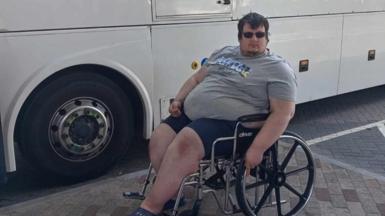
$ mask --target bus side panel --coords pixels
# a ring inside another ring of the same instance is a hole
[[[341,48],[342,28],[342,16],[326,16],[318,17],[306,17],[270,19],[271,33],[269,45],[272,51],[284,57],[290,62],[298,77],[298,97],[297,101],[299,103],[336,95],[337,91],[340,52]],[[309,60],[308,71],[299,72],[299,60]]]
[[[0,0],[0,31],[16,31],[23,30],[46,29],[76,28],[89,27],[114,26],[151,24],[151,8],[150,1],[142,0],[130,0],[126,1],[114,0],[54,0],[39,0],[35,1],[23,0]]]
[[[275,1],[267,0],[255,0],[251,1],[241,0],[237,0],[237,6],[235,15],[236,19],[241,17],[248,12],[253,11],[260,13],[265,16],[272,17],[292,16],[311,15],[321,14],[340,13],[360,12],[375,11],[380,11],[385,9],[385,0],[340,0],[336,1],[324,0],[273,0]]]
[[[344,22],[344,29],[342,50],[341,73],[339,88],[339,93],[344,93],[352,91],[371,87],[384,84],[385,82],[385,27],[384,23],[385,17],[385,13],[372,13],[368,14],[361,14],[345,15]],[[368,60],[369,50],[375,50],[375,60]]]
[[[0,34],[0,77],[0,111],[2,118],[3,128],[5,140],[5,151],[7,171],[13,171],[15,167],[13,131],[18,112],[31,91],[40,83],[48,77],[61,69],[75,65],[84,64],[97,64],[112,68],[119,68],[129,78],[128,70],[134,73],[138,81],[142,83],[144,90],[150,95],[152,94],[153,82],[153,68],[151,52],[150,27],[136,27],[130,28],[92,29],[61,31],[49,31]],[[146,123],[147,129],[146,133],[150,134],[152,119],[149,115]]]
[[[237,38],[236,22],[220,22],[216,23],[194,24],[154,26],[152,30],[152,38],[153,42],[152,46],[154,58],[154,104],[159,104],[159,100],[165,98],[166,103],[162,108],[162,116],[164,117],[168,114],[167,109],[168,108],[167,99],[174,97],[186,79],[196,71],[191,68],[191,63],[195,60],[200,62],[202,58],[207,57],[214,51],[226,45],[238,45]],[[160,108],[154,108],[155,125],[159,124],[160,112]]]
[[[299,78],[299,98],[298,102],[303,102],[326,97],[336,95],[337,91],[338,76],[340,49],[342,33],[342,16],[330,16],[326,17],[311,17],[270,19],[271,27],[271,33],[270,42],[268,45],[271,51],[280,55],[289,60],[297,74]],[[227,45],[238,45],[236,21],[227,23],[199,24],[161,26],[153,27],[153,47],[155,71],[154,78],[154,103],[159,103],[159,99],[166,103],[169,101],[161,99],[174,97],[177,92],[185,80],[194,72],[191,68],[191,63],[195,60],[200,61],[203,57],[207,57],[215,50]],[[161,104],[161,107],[154,109],[156,113],[154,115],[158,123],[160,117],[165,117],[167,113],[168,104]],[[310,61],[309,70],[298,74],[299,60],[307,59]]]

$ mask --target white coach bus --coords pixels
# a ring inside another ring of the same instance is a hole
[[[289,60],[299,76],[299,103],[327,97],[379,85],[385,84],[385,0],[148,0],[0,0],[0,111],[2,123],[4,157],[6,172],[16,171],[15,144],[29,161],[40,169],[65,177],[74,178],[97,175],[109,168],[117,158],[126,152],[134,136],[148,139],[154,126],[166,115],[169,102],[184,81],[195,71],[192,65],[223,45],[234,45],[238,44],[236,24],[239,18],[252,10],[268,17],[271,24],[270,49]]]

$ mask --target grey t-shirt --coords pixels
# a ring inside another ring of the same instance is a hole
[[[186,114],[192,121],[201,118],[208,118],[228,120],[234,120],[243,115],[269,112],[269,98],[273,98],[288,101],[295,101],[297,84],[294,72],[287,62],[279,56],[273,54],[269,51],[254,57],[249,57],[241,55],[239,46],[227,46],[213,53],[210,57],[205,65],[208,70],[208,74],[200,84],[198,85],[189,93],[184,102],[184,110]]]

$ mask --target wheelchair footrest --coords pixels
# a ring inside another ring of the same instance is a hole
[[[145,198],[145,196],[139,192],[123,192],[123,197],[127,198],[128,199],[144,200]]]

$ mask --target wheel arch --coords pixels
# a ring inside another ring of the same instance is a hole
[[[153,115],[150,96],[144,84],[133,71],[122,65],[114,62],[105,62],[98,60],[100,61],[87,61],[75,64],[63,64],[43,69],[39,72],[33,74],[29,80],[24,83],[22,88],[18,91],[6,115],[7,119],[6,120],[7,124],[3,125],[5,128],[5,134],[8,146],[6,156],[8,156],[7,170],[12,171],[16,170],[14,151],[14,144],[17,140],[19,130],[20,120],[24,110],[28,103],[30,98],[41,88],[53,79],[76,70],[83,69],[102,75],[118,84],[123,90],[127,96],[132,101],[135,118],[135,134],[142,134],[142,138],[149,138],[152,129]]]

